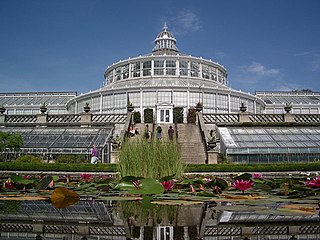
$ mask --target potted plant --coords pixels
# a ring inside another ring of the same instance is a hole
[[[241,102],[240,109],[241,112],[245,112],[247,109],[247,108],[244,102]]]
[[[44,102],[40,107],[40,112],[44,114],[47,110],[46,104]]]
[[[290,103],[286,103],[284,107],[284,109],[286,113],[290,113],[292,109],[292,104]]]
[[[84,108],[84,112],[88,113],[89,111],[90,113],[90,109],[91,109],[89,105],[90,104],[86,102]]]
[[[197,112],[199,112],[203,110],[203,106],[201,102],[199,102],[197,103],[195,108]]]

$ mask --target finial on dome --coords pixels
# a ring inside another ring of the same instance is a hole
[[[163,52],[167,53],[172,52],[176,53],[179,52],[178,48],[176,46],[176,40],[172,33],[168,31],[168,28],[166,23],[164,23],[164,25],[163,29],[157,36],[155,40],[155,42],[156,46],[154,47],[152,51],[153,53],[158,52],[163,53]]]
[[[166,32],[167,32],[168,29],[166,21],[164,24],[163,31]]]

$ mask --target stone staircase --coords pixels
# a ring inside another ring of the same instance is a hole
[[[182,160],[184,163],[197,164],[204,164],[206,160],[206,152],[201,139],[201,135],[199,130],[199,126],[195,124],[179,124],[177,125],[178,143],[180,144],[181,148]]]
[[[169,141],[168,130],[170,125],[174,128],[175,131],[174,138],[178,143],[181,147],[182,160],[184,163],[197,164],[204,164],[206,160],[206,152],[201,139],[201,135],[199,130],[199,126],[195,124],[178,124],[176,129],[174,124],[162,124],[161,124],[162,132],[162,141]],[[153,139],[156,139],[156,129],[157,125],[148,124]],[[139,129],[140,134],[144,134],[145,124],[135,124],[134,127]]]

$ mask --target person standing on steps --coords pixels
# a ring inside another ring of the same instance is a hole
[[[160,140],[162,139],[162,129],[160,125],[158,125],[156,129],[157,133],[157,139]]]
[[[171,125],[168,130],[168,135],[170,140],[173,140],[174,130]]]
[[[150,136],[151,138],[150,133],[149,127],[150,126],[146,125],[145,132],[144,137],[145,135],[145,139],[149,142],[150,140]]]

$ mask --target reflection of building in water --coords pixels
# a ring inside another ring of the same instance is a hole
[[[115,202],[98,200],[86,200],[82,199],[77,204],[64,209],[55,209],[52,204],[46,201],[1,202],[0,229],[0,239],[15,239],[19,240],[38,239],[85,240],[112,239],[116,240],[139,239],[143,240],[156,239],[170,240],[213,239],[217,240],[234,239],[276,239],[309,239],[320,239],[320,228],[318,215],[304,216],[279,216],[267,214],[257,214],[251,211],[236,213],[229,211],[215,211],[215,204],[211,205],[207,203],[184,206],[175,206],[176,211],[172,211],[172,205],[169,212],[162,208],[162,213],[158,212],[147,215],[148,221],[139,221],[144,218],[138,215],[132,216],[124,216],[126,211],[117,208]]]

